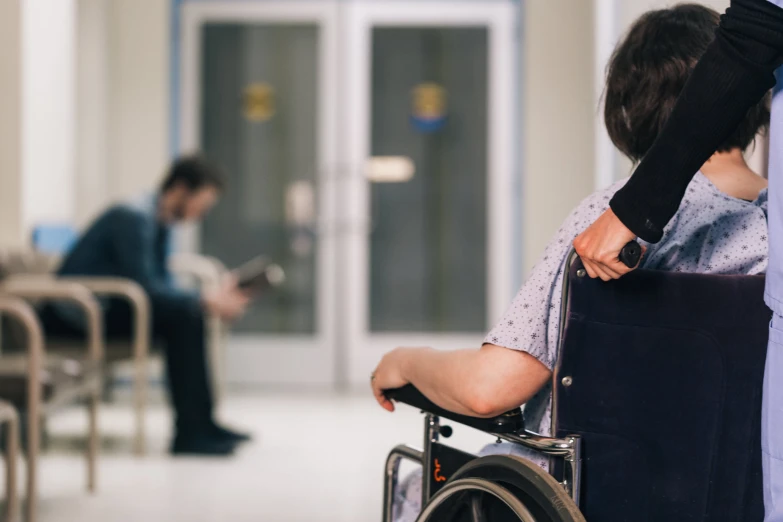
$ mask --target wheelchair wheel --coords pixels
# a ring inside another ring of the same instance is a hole
[[[475,478],[465,478],[458,480],[451,481],[432,497],[416,520],[419,522],[537,522],[521,501],[510,491],[502,486],[488,480]]]
[[[585,518],[563,487],[549,474],[536,465],[520,457],[511,455],[493,455],[473,460],[458,470],[451,478],[454,482],[468,478],[484,479],[498,485],[512,493],[525,507],[536,522],[585,522]]]

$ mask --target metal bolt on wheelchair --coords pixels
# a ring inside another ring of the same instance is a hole
[[[423,450],[400,444],[389,453],[385,469],[383,522],[392,522],[394,491],[400,462],[405,458],[423,465],[422,509],[416,522],[761,522],[763,518],[760,436],[760,404],[770,313],[763,303],[764,277],[691,274],[639,270],[619,280],[605,283],[587,278],[580,261],[573,255],[566,264],[558,353],[552,380],[552,438],[526,431],[521,408],[487,420],[464,416],[439,408],[411,385],[387,392],[387,397],[425,412],[425,433]],[[533,463],[512,455],[475,456],[440,443],[451,434],[451,428],[441,423],[441,418],[468,426],[550,456],[550,474]]]

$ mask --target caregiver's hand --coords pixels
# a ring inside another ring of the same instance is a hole
[[[618,278],[636,268],[629,268],[619,260],[620,252],[628,242],[636,239],[636,235],[623,224],[610,208],[603,213],[592,225],[574,240],[574,247],[581,259],[588,274],[592,278],[598,277],[605,281]]]

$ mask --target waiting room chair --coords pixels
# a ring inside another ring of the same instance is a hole
[[[64,278],[53,275],[59,263],[59,257],[30,250],[8,249],[0,251],[0,278],[33,281],[68,281],[82,285],[92,291],[97,297],[122,299],[128,303],[134,315],[134,333],[129,340],[110,340],[105,344],[104,377],[109,378],[114,365],[131,359],[134,368],[133,389],[133,400],[136,419],[136,429],[134,437],[134,450],[139,455],[145,454],[145,415],[148,393],[148,364],[150,352],[153,348],[150,329],[151,310],[148,297],[141,287],[133,281],[119,278],[72,277]],[[215,259],[193,254],[176,254],[171,256],[170,265],[175,275],[192,279],[199,288],[205,289],[219,284],[226,271],[222,264]],[[208,350],[216,399],[220,397],[224,388],[222,376],[222,371],[227,330],[218,318],[210,316],[207,320]],[[48,339],[47,347],[49,352],[72,356],[80,352],[82,341],[69,336]]]
[[[117,278],[60,278],[53,275],[59,261],[58,257],[27,250],[0,250],[0,281],[44,286],[58,282],[70,282],[89,290],[94,297],[122,299],[128,303],[134,315],[133,336],[128,340],[105,342],[105,356],[102,361],[104,378],[109,375],[114,365],[129,359],[133,361],[134,371],[134,387],[133,398],[136,421],[136,429],[134,437],[134,449],[139,456],[145,453],[145,414],[147,395],[147,370],[150,347],[149,319],[150,315],[148,297],[141,287],[133,281]],[[69,336],[51,337],[47,340],[47,352],[68,358],[72,358],[83,352],[83,340]],[[16,336],[13,329],[9,329],[11,338]]]
[[[205,290],[219,286],[228,272],[224,264],[216,258],[192,253],[175,253],[169,257],[169,268],[177,277],[191,280],[199,290]],[[207,320],[207,325],[209,364],[211,370],[212,386],[216,404],[225,394],[225,351],[229,330],[219,317],[209,316]]]
[[[19,508],[19,501],[17,487],[17,466],[19,454],[19,416],[15,407],[11,404],[5,401],[0,401],[0,426],[5,426],[5,437],[6,477],[6,499],[5,520],[9,522],[14,522],[17,520]],[[16,308],[13,303],[4,303],[0,299],[0,309],[9,313],[12,308]]]
[[[34,522],[36,518],[37,478],[41,420],[65,405],[81,400],[87,400],[89,419],[87,451],[87,487],[90,492],[95,492],[98,443],[97,409],[100,397],[104,350],[100,307],[92,292],[82,285],[65,281],[7,278],[0,281],[0,312],[22,326],[24,351],[14,353],[13,346],[4,346],[4,352],[0,357],[0,397],[14,405],[22,413],[26,421],[27,480],[27,522]],[[21,298],[32,302],[49,301],[63,301],[72,303],[83,312],[86,320],[88,340],[79,357],[71,358],[47,352],[41,324],[32,306]]]
[[[0,426],[5,426],[6,488],[6,500],[5,521],[10,522],[15,522],[18,516],[19,506],[19,501],[17,483],[17,475],[19,451],[19,416],[15,407],[9,402],[0,400]],[[24,324],[35,325],[36,318],[33,310],[24,300],[16,298],[0,297],[0,314],[5,314]]]

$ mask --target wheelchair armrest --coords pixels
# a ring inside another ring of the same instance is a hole
[[[436,405],[426,397],[413,385],[409,384],[399,388],[386,390],[384,395],[391,400],[409,405],[424,411],[485,432],[500,434],[515,434],[524,431],[524,420],[520,407],[495,417],[489,418],[473,417],[455,413],[444,409]]]

